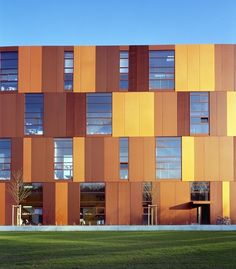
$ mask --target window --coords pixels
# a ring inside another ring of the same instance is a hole
[[[72,179],[73,177],[73,142],[72,138],[57,138],[55,139],[54,140],[54,179]]]
[[[209,132],[209,96],[207,92],[194,92],[190,93],[190,133],[193,134],[208,134]]]
[[[3,91],[16,91],[18,87],[18,52],[16,51],[9,51],[5,52],[0,52],[0,90]]]
[[[25,135],[43,135],[43,119],[44,103],[43,94],[26,94],[25,97]]]
[[[87,109],[86,107],[87,113],[87,117],[86,121],[87,127],[87,134],[93,135],[94,134],[111,134],[112,132],[112,95],[109,93],[96,93],[94,94],[87,94]]]
[[[178,138],[166,137],[157,137],[156,140],[156,178],[159,179],[181,179],[181,138],[177,137]]]
[[[127,180],[128,178],[128,170],[129,156],[128,152],[129,148],[128,143],[128,138],[120,138],[119,142],[120,148],[120,179],[124,179]]]
[[[190,183],[191,191],[191,201],[209,201],[210,199],[210,183],[208,182],[192,182]]]
[[[151,204],[152,205],[153,196],[152,189],[152,183],[150,182],[145,182],[147,183],[143,183],[143,197],[142,201],[143,213],[143,223],[144,225],[148,225],[148,208]]]
[[[161,50],[157,51],[149,51],[149,89],[154,90],[163,90],[174,89],[175,85],[174,84],[174,77],[175,59],[175,55],[173,50]]]
[[[105,184],[103,183],[81,183],[80,186],[80,219],[85,222],[85,224],[97,225],[98,224],[105,224]]]
[[[120,51],[120,90],[128,90],[128,84],[129,66],[129,52],[127,51]]]
[[[0,139],[0,180],[9,180],[11,177],[11,140],[9,139]]]
[[[74,63],[74,55],[73,51],[65,51],[64,54],[64,89],[67,90],[72,90],[73,88],[73,81]]]

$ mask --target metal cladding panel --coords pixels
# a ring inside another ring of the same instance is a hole
[[[222,181],[226,180],[227,181],[233,181],[234,179],[234,144],[233,137],[219,137],[219,180]]]
[[[118,207],[119,211],[118,212],[119,220],[118,224],[121,225],[129,225],[130,223],[130,202],[131,204],[130,197],[130,184],[127,182],[121,182],[123,183],[119,183],[118,200]]]
[[[56,225],[68,225],[68,183],[66,182],[58,182],[56,183],[55,184],[55,215]]]
[[[223,216],[222,199],[222,182],[210,182],[210,202],[211,200],[210,209],[210,220],[211,224],[216,224],[217,217],[219,216]]]
[[[228,181],[223,181],[222,184],[222,200],[223,216],[231,217],[230,216],[230,211],[231,213],[230,206],[230,182]]]
[[[80,184],[78,183],[68,183],[68,225],[79,225],[80,223]]]
[[[204,140],[205,148],[205,160],[204,164],[205,172],[205,180],[208,180],[213,181],[220,180],[219,175],[219,139],[216,137],[204,137],[203,140]]]
[[[175,90],[178,91],[188,91],[188,46],[186,45],[176,45],[175,48]]]
[[[32,178],[32,139],[30,138],[24,138],[23,141],[23,176],[24,182],[31,182]]]
[[[43,183],[43,224],[46,225],[55,225],[56,216],[55,211],[56,210],[55,203],[56,202],[55,197],[55,188],[56,184],[54,182],[52,183]]]
[[[230,182],[230,217],[232,221],[232,224],[235,224],[236,222],[236,197],[235,193],[236,191],[236,182]]]
[[[178,92],[177,95],[177,135],[180,136],[189,136],[190,134],[190,93],[188,92]]]
[[[235,79],[234,75],[235,69],[235,62],[234,45],[215,45],[215,83],[216,91],[232,91],[235,89],[234,84]]]
[[[83,137],[74,137],[73,140],[73,175],[73,182],[81,182],[85,181],[85,138]]]
[[[4,225],[6,224],[5,221],[5,214],[6,206],[5,202],[6,202],[5,196],[6,190],[6,184],[1,182],[0,185],[0,225]]]
[[[141,225],[142,223],[142,202],[143,192],[142,194],[143,188],[143,183],[141,182],[134,182],[130,183],[130,224],[133,225]]]
[[[12,171],[16,171],[24,169],[23,168],[23,138],[13,138],[11,139],[12,143],[11,145],[12,149],[12,154],[11,167]]]
[[[236,99],[236,93],[234,92],[227,92],[227,135],[230,136],[236,136],[236,126],[235,122],[236,116],[236,105],[235,107]]]
[[[114,137],[121,136],[119,137],[125,136],[125,97],[124,93],[113,93],[112,96],[112,134]]]
[[[118,202],[119,196],[118,198],[119,187],[119,183],[115,182],[107,182],[106,185],[106,224],[109,225],[114,225],[119,223],[119,207]]]
[[[144,146],[143,142],[144,138],[140,137],[133,137],[129,138],[129,180],[132,181],[143,181],[144,177]]]
[[[194,137],[182,137],[182,180],[185,181],[193,181],[194,179]]]
[[[188,91],[198,91],[200,88],[200,50],[199,45],[188,45],[188,60],[187,64],[188,64],[187,70],[188,82]]]

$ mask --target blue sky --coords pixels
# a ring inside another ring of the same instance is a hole
[[[65,45],[69,44],[78,45],[147,44],[202,43],[236,43],[236,0],[118,0],[120,1],[111,0],[0,0],[0,45]]]

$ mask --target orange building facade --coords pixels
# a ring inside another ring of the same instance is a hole
[[[60,225],[86,224],[99,225],[140,225],[149,223],[148,207],[154,207],[153,219],[155,224],[189,224],[194,223],[215,224],[218,217],[228,216],[236,224],[236,49],[236,45],[154,45],[150,46],[64,46],[0,47],[0,225],[8,225],[12,223],[12,207],[14,203],[8,187],[13,174],[22,169],[25,187],[31,189],[31,193],[22,204],[22,221],[29,224]]]

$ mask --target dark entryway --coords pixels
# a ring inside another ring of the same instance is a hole
[[[197,223],[202,224],[210,224],[210,204],[201,204],[203,205],[198,205],[197,210]]]

